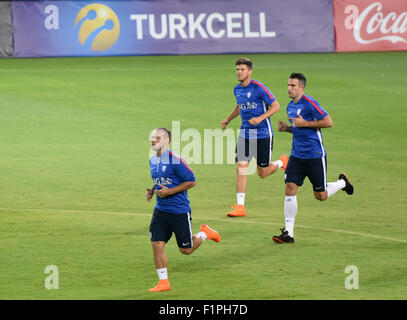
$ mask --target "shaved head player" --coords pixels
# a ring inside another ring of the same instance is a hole
[[[165,251],[165,246],[174,232],[180,252],[187,255],[191,254],[201,245],[204,240],[209,239],[219,242],[221,238],[218,232],[205,225],[201,225],[199,233],[192,235],[191,214],[191,208],[187,192],[187,190],[196,185],[195,177],[193,171],[181,157],[169,149],[171,137],[171,132],[165,128],[158,128],[153,131],[151,136],[152,148],[156,154],[150,160],[151,175],[155,185],[150,189],[146,189],[146,198],[149,202],[155,194],[156,196],[156,202],[150,226],[150,236],[153,250],[154,260],[159,279],[159,283],[148,291],[153,292],[157,292],[170,290],[171,288],[168,278],[167,270],[168,260]]]

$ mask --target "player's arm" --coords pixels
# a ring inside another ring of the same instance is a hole
[[[299,113],[298,118],[288,118],[293,121],[293,125],[297,127],[319,128],[328,128],[332,127],[333,123],[332,120],[329,115],[326,115],[323,119],[319,120],[309,121],[304,120],[302,116]]]
[[[282,121],[278,121],[277,123],[277,127],[278,131],[283,132],[287,132],[292,133],[292,126],[287,125],[286,123]]]
[[[145,196],[147,201],[150,201],[152,198],[154,194],[155,185],[153,185],[153,187],[151,189],[147,188],[146,191]]]
[[[165,187],[167,186],[160,185],[161,189],[159,190],[155,190],[154,193],[155,194],[160,197],[163,198],[185,191],[191,188],[196,185],[196,182],[194,181],[186,181],[175,187],[171,188]]]
[[[255,125],[259,124],[260,123],[266,119],[270,117],[280,110],[280,106],[278,102],[275,100],[270,106],[268,110],[263,114],[258,117],[251,118],[249,121],[250,124]]]
[[[236,105],[230,114],[226,119],[221,122],[221,125],[222,129],[225,129],[226,127],[230,122],[232,120],[235,118],[240,115],[240,110],[238,105]]]

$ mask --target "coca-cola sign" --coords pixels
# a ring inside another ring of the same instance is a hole
[[[336,51],[392,51],[407,50],[407,0],[380,0],[376,1],[368,0],[334,0],[334,18],[336,42]]]

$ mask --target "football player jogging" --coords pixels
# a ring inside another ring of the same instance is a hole
[[[285,169],[288,159],[287,155],[282,155],[279,160],[270,163],[273,147],[273,131],[269,118],[280,110],[280,106],[276,99],[268,88],[263,84],[256,80],[252,79],[253,68],[251,59],[245,58],[240,58],[235,62],[236,68],[236,75],[240,83],[233,89],[237,104],[227,118],[221,122],[221,126],[224,130],[229,122],[240,115],[242,122],[236,148],[236,184],[237,200],[232,210],[226,214],[230,217],[241,217],[246,216],[245,203],[245,198],[247,186],[247,169],[252,158],[255,157],[257,161],[257,173],[261,178],[265,178],[274,173],[280,168]]]
[[[156,196],[156,202],[150,226],[150,236],[152,244],[155,265],[159,279],[158,285],[148,290],[151,292],[157,292],[170,290],[171,288],[168,278],[167,271],[168,260],[165,251],[165,246],[174,232],[177,242],[180,252],[187,255],[192,254],[206,239],[210,239],[220,243],[221,238],[218,232],[205,225],[201,225],[200,230],[197,234],[192,235],[191,218],[191,209],[187,191],[189,189],[196,185],[194,173],[188,165],[181,157],[174,153],[169,149],[169,145],[171,138],[171,134],[169,130],[165,128],[158,128],[153,131],[151,136],[152,148],[156,153],[150,160],[151,175],[155,185],[150,189],[146,189],[146,198],[149,202],[155,194]]]
[[[298,207],[296,195],[298,189],[303,183],[305,177],[308,177],[313,186],[314,195],[315,199],[322,201],[327,199],[340,190],[345,191],[348,195],[353,195],[353,187],[345,173],[339,174],[338,181],[326,183],[327,167],[326,151],[323,144],[321,128],[330,128],[333,124],[331,119],[327,112],[323,109],[315,99],[304,94],[304,90],[306,85],[306,79],[304,75],[300,73],[292,73],[288,81],[288,94],[291,99],[287,107],[287,113],[291,126],[282,121],[278,122],[277,127],[279,131],[292,133],[293,136],[291,153],[285,173],[285,199],[284,206],[285,228],[281,229],[282,234],[278,236],[273,236],[272,239],[277,243],[294,243],[294,227],[295,219]]]

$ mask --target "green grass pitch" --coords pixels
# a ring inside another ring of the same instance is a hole
[[[226,218],[226,213],[235,201],[235,166],[231,164],[191,164],[197,179],[197,186],[189,191],[192,207],[193,231],[198,232],[200,224],[207,223],[222,234],[222,243],[207,241],[191,256],[180,255],[174,238],[167,244],[168,268],[172,291],[149,294],[148,289],[156,284],[157,280],[149,237],[149,225],[154,204],[144,200],[145,188],[152,185],[148,163],[150,144],[147,136],[153,128],[165,126],[171,129],[172,121],[180,121],[181,131],[193,127],[203,135],[204,129],[216,129],[235,105],[233,90],[235,83],[234,62],[238,55],[75,58],[47,59],[0,59],[0,299],[304,299],[407,299],[407,237],[406,233],[407,185],[407,93],[406,86],[407,52],[383,53],[247,55],[254,60],[254,78],[266,84],[278,99],[282,108],[271,120],[275,129],[278,120],[286,120],[287,80],[291,72],[303,72],[308,78],[306,93],[316,98],[333,118],[333,128],[322,130],[328,157],[328,181],[334,181],[340,172],[346,171],[355,187],[355,195],[349,196],[342,191],[323,203],[313,199],[311,184],[307,181],[299,191],[294,245],[275,245],[270,238],[283,226],[284,181],[282,171],[262,181],[256,174],[249,176],[246,203],[248,217],[241,219]],[[291,151],[290,134],[275,132],[273,160]],[[49,265],[58,266],[60,288],[52,290],[45,289],[46,275],[43,270]],[[359,289],[345,289],[345,267],[355,265],[359,273]],[[229,126],[235,130],[240,126],[240,119],[235,119]]]

